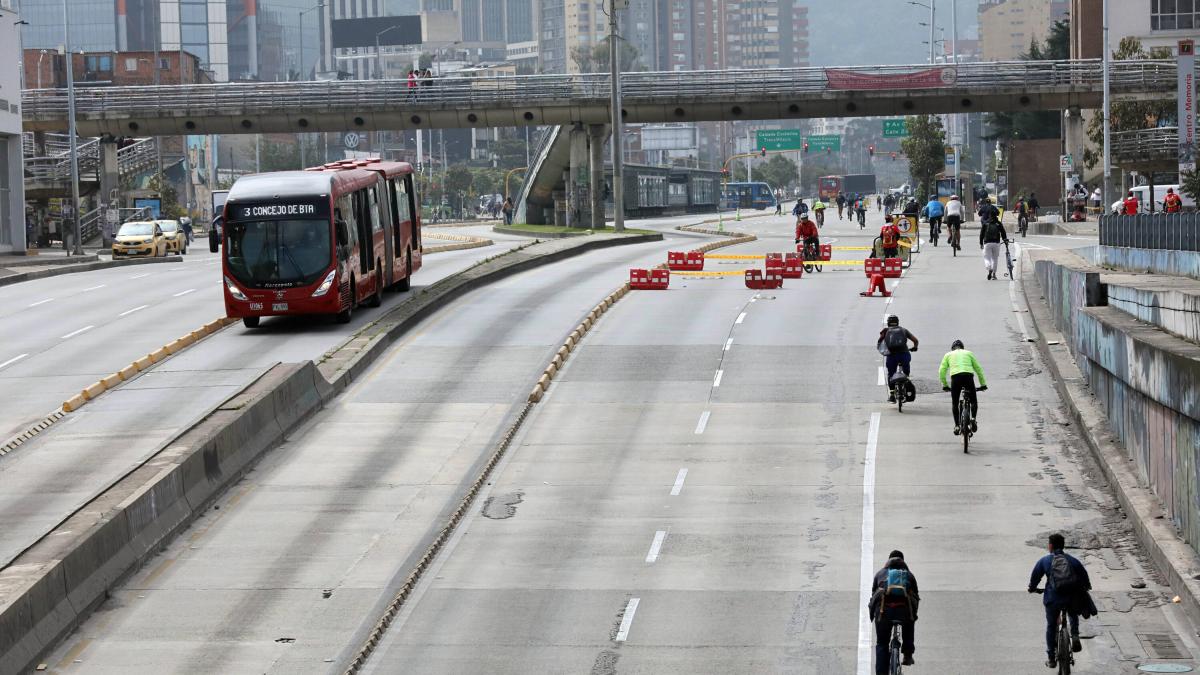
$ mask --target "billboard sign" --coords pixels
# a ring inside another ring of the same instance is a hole
[[[343,19],[339,19],[331,21],[331,46],[336,49],[375,47],[376,43],[382,46],[420,45],[423,41],[421,16],[390,16],[386,17]]]
[[[640,149],[647,151],[693,150],[698,147],[697,130],[695,126],[689,125],[674,125],[670,126],[656,125],[646,125],[641,128]]]
[[[1178,118],[1179,140],[1179,172],[1194,171],[1197,165],[1196,154],[1196,94],[1194,40],[1181,40],[1178,44]]]

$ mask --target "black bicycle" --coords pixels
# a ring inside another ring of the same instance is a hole
[[[1065,607],[1058,612],[1055,646],[1055,656],[1059,675],[1070,675],[1074,660],[1070,627],[1069,614]],[[1033,589],[1038,595],[1046,592],[1042,588]]]
[[[956,258],[958,250],[961,250],[961,225],[955,225],[951,224],[947,226],[949,230],[948,241],[952,249],[953,254]]]
[[[806,242],[804,248],[803,254],[804,260],[804,269],[806,273],[812,273],[814,269],[818,272],[823,272],[823,267],[820,263],[822,260],[819,245],[811,242]]]
[[[1020,233],[1023,238],[1027,236],[1027,234],[1029,223],[1029,218],[1025,213],[1021,213],[1018,217],[1018,229]]]
[[[893,619],[889,649],[890,660],[889,663],[889,675],[901,675],[902,671],[902,647],[901,634],[902,622]]]
[[[973,408],[970,403],[967,395],[967,391],[965,388],[960,391],[958,400],[956,404],[958,411],[958,421],[959,433],[963,442],[963,453],[969,453],[970,440],[977,429],[977,425]],[[986,391],[988,387],[984,386],[976,389],[976,393]],[[951,391],[947,386],[944,391]]]
[[[1011,280],[1015,280],[1014,273],[1014,263],[1012,254],[1009,245],[1014,240],[1007,240],[1005,243],[1005,250],[1007,269],[1008,270],[1007,277]]]
[[[941,226],[940,219],[930,219],[930,242],[936,247],[938,246],[939,242]]]

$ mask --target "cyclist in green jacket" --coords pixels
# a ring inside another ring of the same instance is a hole
[[[955,435],[960,434],[958,399],[960,392],[965,391],[973,413],[972,432],[978,431],[978,399],[976,393],[987,389],[986,380],[982,369],[974,354],[964,348],[962,340],[955,340],[949,352],[944,357],[939,368],[939,377],[944,391],[951,391],[951,403],[955,426],[954,431]],[[977,390],[974,376],[978,376],[978,388]]]

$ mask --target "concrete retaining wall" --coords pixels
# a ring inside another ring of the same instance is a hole
[[[1061,333],[1092,392],[1104,410],[1108,426],[1121,443],[1127,459],[1135,465],[1139,481],[1151,488],[1182,538],[1195,550],[1200,546],[1200,393],[1200,347],[1139,320],[1115,307],[1107,306],[1108,293],[1115,289],[1099,284],[1099,273],[1078,258],[1062,252],[1039,252],[1035,267],[1052,320]]]
[[[1200,279],[1200,252],[1157,249],[1125,248],[1106,246],[1097,246],[1092,249],[1095,264],[1127,271],[1189,277],[1195,279]]]

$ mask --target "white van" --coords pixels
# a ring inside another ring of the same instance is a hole
[[[1194,210],[1197,202],[1181,191],[1178,184],[1172,185],[1154,185],[1154,213],[1161,213],[1163,209],[1163,203],[1169,187],[1181,197],[1184,208]],[[1139,213],[1149,213],[1150,186],[1146,185],[1130,189],[1139,202]],[[1111,212],[1115,215],[1122,213],[1124,200],[1127,195],[1123,195],[1112,205]]]

